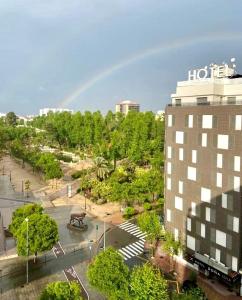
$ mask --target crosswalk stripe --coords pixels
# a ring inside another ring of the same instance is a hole
[[[142,237],[146,237],[148,235],[146,233],[142,233],[136,236],[141,238]]]
[[[144,246],[144,243],[146,243],[142,240],[140,240],[136,242],[136,244]]]
[[[141,250],[143,251],[144,247],[143,247],[140,245],[136,244],[135,246]]]
[[[123,225],[125,226],[118,226],[122,229],[127,230],[129,228],[135,228],[136,226],[136,225],[128,223],[128,224]]]
[[[131,245],[125,247],[126,250],[127,248],[127,250],[132,252],[134,255],[138,255],[137,250],[136,248],[136,251],[129,246]]]
[[[131,245],[128,246],[137,251],[137,249],[139,253],[138,254],[142,252],[139,248],[135,247],[132,243]]]
[[[123,255],[125,257],[132,258],[132,257],[128,255],[125,251],[122,250],[124,249],[119,249],[119,250]]]
[[[138,229],[136,228],[130,231],[127,232],[134,234],[132,235],[137,234],[141,234],[142,232]]]
[[[132,255],[128,252],[129,251],[124,248],[121,249],[121,250],[127,257],[132,258],[132,256],[133,256],[135,255],[130,256]]]

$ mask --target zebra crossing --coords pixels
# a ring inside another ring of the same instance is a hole
[[[147,234],[141,231],[138,226],[134,224],[127,221],[117,226],[121,229],[124,230],[132,235],[133,235],[142,240],[145,240],[145,238],[147,235]]]
[[[126,260],[127,260],[142,253],[143,253],[144,249],[144,242],[143,240],[139,240],[139,241],[128,245],[118,250],[120,254],[121,254],[125,261]]]
[[[147,233],[141,231],[138,226],[128,221],[125,222],[117,226],[119,227],[119,228],[138,238],[138,241],[130,244],[118,250],[124,259],[125,260],[131,259],[133,257],[142,254],[144,250],[145,237],[147,236]]]

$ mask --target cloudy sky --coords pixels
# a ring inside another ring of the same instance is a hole
[[[143,110],[162,110],[169,101],[170,95],[175,89],[177,80],[186,80],[188,70],[204,66],[212,62],[229,62],[231,57],[237,57],[237,70],[242,72],[242,1],[236,0],[129,0],[0,0],[0,112],[14,111],[20,114],[28,114],[37,113],[40,108],[64,106],[76,110],[100,110],[104,112],[110,109],[114,109],[115,103],[123,99],[131,99],[139,102]]]

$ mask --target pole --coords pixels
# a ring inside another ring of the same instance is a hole
[[[29,221],[27,217],[25,220],[27,224],[27,239],[26,243],[27,249],[27,254],[26,269],[26,283],[27,285],[29,281],[29,277],[28,274],[29,276],[28,271],[29,273],[28,266],[28,259],[29,251],[28,246],[29,248],[28,241],[28,221]]]
[[[23,179],[22,181],[22,194],[23,192]]]
[[[86,210],[86,194],[84,195],[85,201],[85,212]]]
[[[104,246],[103,247],[105,251],[106,248],[106,223],[104,219]]]
[[[10,183],[11,181],[11,170],[10,172]]]

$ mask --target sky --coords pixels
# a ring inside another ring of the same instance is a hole
[[[236,57],[237,71],[242,73],[242,1],[236,0],[126,0],[0,0],[0,112],[14,111],[15,113],[25,115],[38,113],[40,108],[49,107],[63,107],[83,111],[87,110],[94,111],[99,110],[104,113],[115,108],[115,104],[124,99],[134,100],[140,103],[142,111],[155,111],[163,109],[170,101],[170,94],[175,92],[177,81],[187,80],[188,70],[203,67],[211,63],[229,62],[232,57]]]

